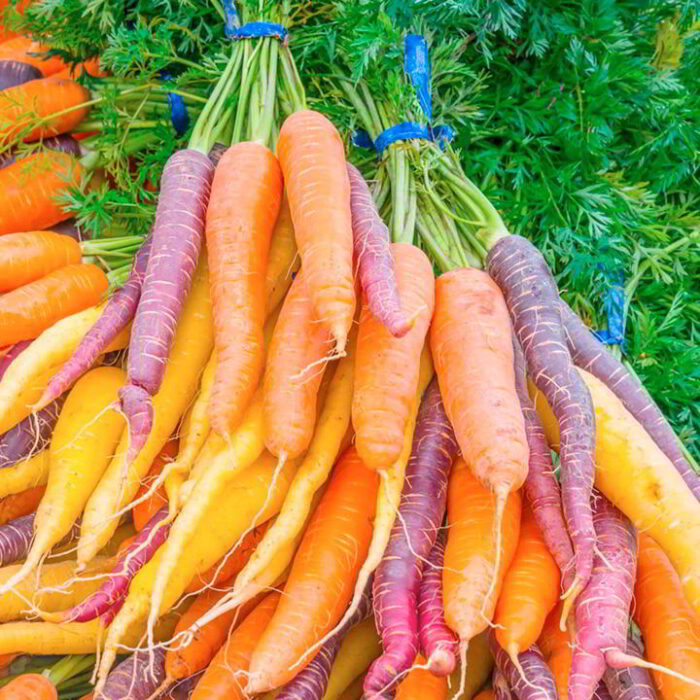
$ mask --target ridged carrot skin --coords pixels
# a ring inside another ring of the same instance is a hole
[[[102,692],[96,695],[101,700],[147,700],[154,692],[162,681],[165,674],[164,666],[165,654],[163,649],[157,648],[150,653],[145,649],[139,649],[122,662],[110,673]]]
[[[263,328],[265,321],[265,282],[270,242],[280,209],[283,191],[282,171],[275,155],[261,143],[243,142],[230,147],[219,161],[213,179],[209,204],[206,214],[206,237],[215,328],[217,363],[209,408],[210,420],[213,430],[221,435],[228,435],[236,427],[249,403],[262,375],[264,362],[263,345]]]
[[[526,238],[510,235],[499,240],[489,252],[487,261],[488,271],[504,294],[516,336],[525,354],[529,371],[536,385],[547,397],[561,427],[562,500],[564,513],[575,556],[575,589],[571,591],[570,600],[586,585],[592,569],[595,538],[590,501],[595,475],[595,452],[596,426],[591,395],[578,373],[568,350],[563,328],[556,283],[543,256]]]
[[[37,231],[24,233],[9,234],[0,238],[0,293],[7,292],[36,280],[66,265],[79,263],[81,259],[81,249],[77,242],[65,236],[48,231]]]
[[[0,138],[8,140],[20,137],[27,143],[71,131],[88,115],[89,107],[79,106],[90,100],[91,96],[89,91],[75,81],[50,77],[28,82],[0,92]],[[32,126],[40,118],[41,124]]]
[[[0,527],[0,568],[24,558],[29,550],[33,536],[34,512],[15,519],[1,526]]]
[[[309,110],[300,110],[288,117],[282,126],[277,146],[277,151],[287,190],[297,243],[317,317],[332,333],[338,353],[343,353],[354,315],[356,302],[352,268],[353,242],[350,202],[350,185],[346,167],[343,141],[333,124],[320,113]]]
[[[56,687],[48,678],[41,674],[33,674],[24,674],[16,678],[0,689],[0,700],[57,700],[58,694]]]
[[[4,90],[43,77],[41,71],[36,67],[22,61],[16,60],[0,59],[0,90]]]
[[[368,467],[374,469],[387,469],[397,460],[402,449],[405,430],[409,420],[418,384],[420,358],[435,304],[435,283],[431,264],[425,253],[411,244],[395,243],[390,246],[402,310],[415,321],[410,331],[400,338],[394,337],[380,320],[373,315],[365,297],[359,323],[352,409],[352,420],[356,435],[355,442],[358,453]]]
[[[0,170],[0,235],[33,230],[43,230],[72,216],[63,209],[56,199],[71,187],[81,183],[82,169],[78,160],[68,154],[50,151],[40,151]]]
[[[415,668],[410,671],[397,687],[395,696],[396,700],[446,700],[448,696],[448,682],[446,678],[436,676],[425,668]],[[419,655],[416,660],[417,664],[424,665],[428,662],[425,658]]]
[[[38,69],[42,77],[48,77],[62,70],[66,67],[63,61],[57,56],[50,56],[46,55],[51,48],[25,36],[19,36],[0,43],[0,61],[7,60],[21,61]]]
[[[34,338],[57,321],[65,317],[97,304],[108,288],[108,281],[104,272],[97,266],[90,264],[75,264],[60,268],[36,281],[16,289],[0,297],[0,345],[9,345],[20,341]]]
[[[559,700],[567,700],[568,694],[569,675],[572,663],[573,649],[569,632],[560,628],[560,622],[562,614],[563,605],[561,601],[548,616],[537,643],[553,676],[558,692]]]
[[[45,149],[71,154],[79,158],[81,157],[81,150],[78,142],[71,134],[61,134],[61,135],[48,138],[42,140],[41,145]],[[22,157],[22,151],[21,147],[12,147],[0,155],[0,169],[8,167]],[[50,228],[55,233],[59,233],[64,235],[68,235],[75,240],[80,240],[80,236],[73,233],[78,230],[73,226],[74,232],[69,232],[64,225],[56,224]]]
[[[491,651],[494,657],[496,666],[503,675],[518,700],[559,700],[558,692],[551,672],[545,661],[541,651],[535,644],[517,657],[523,672],[516,667],[509,657],[507,652],[499,646],[494,634],[490,632],[489,637]]]
[[[603,680],[613,700],[632,700],[632,690],[634,700],[657,700],[657,694],[649,671],[645,668],[633,666],[619,669],[609,668],[604,672]],[[628,638],[626,652],[631,655],[643,658],[641,647],[632,639]]]

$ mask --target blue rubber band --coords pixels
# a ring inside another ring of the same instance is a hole
[[[287,41],[288,35],[288,31],[283,25],[269,22],[250,22],[230,32],[227,31],[227,35],[234,39],[246,39],[272,37],[279,39],[283,43]]]
[[[225,32],[228,37],[232,37],[240,26],[240,20],[236,9],[234,0],[222,0],[222,3],[225,15]]]
[[[596,331],[593,332],[602,343],[610,345],[620,345],[624,350],[625,340],[625,294],[622,276],[618,274],[611,279],[610,284],[605,296],[604,303],[604,307],[607,317],[607,329]]]

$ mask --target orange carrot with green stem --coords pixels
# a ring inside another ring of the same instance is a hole
[[[217,165],[206,215],[206,237],[215,328],[217,362],[209,410],[212,429],[222,436],[228,435],[237,426],[255,391],[263,372],[263,328],[265,320],[265,281],[270,242],[282,201],[283,185],[280,165],[272,152],[260,143],[244,141],[229,148]],[[230,196],[231,191],[238,193],[235,198]]]
[[[344,352],[355,309],[355,292],[352,267],[353,243],[350,203],[350,185],[346,167],[343,142],[337,130],[325,116],[310,110],[300,110],[287,118],[282,127],[277,145],[277,151],[286,184],[297,243],[317,318],[330,330],[336,345],[335,350],[339,355]]]

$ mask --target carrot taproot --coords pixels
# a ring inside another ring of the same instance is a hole
[[[29,549],[33,533],[34,514],[32,513],[12,520],[0,527],[0,568],[24,558]]]
[[[448,683],[446,678],[434,675],[431,671],[426,668],[413,668],[399,684],[396,689],[395,700],[415,700],[419,698],[427,700],[447,700],[448,692]],[[415,662],[421,666],[427,666],[427,659],[419,654]]]
[[[265,277],[265,288],[266,310],[268,314],[277,307],[285,296],[299,267],[299,260],[288,197],[285,189],[277,220],[270,243],[267,267]]]
[[[513,694],[507,680],[499,668],[495,668],[493,674],[492,683],[494,696],[494,700],[513,700]]]
[[[27,673],[15,678],[6,685],[0,688],[0,700],[58,700],[58,693],[56,687],[49,678],[41,674],[35,673]]]
[[[251,659],[247,693],[258,693],[273,689],[289,681],[312,660],[303,658],[303,652],[334,627],[351,599],[357,573],[365,559],[371,539],[379,479],[362,461],[354,448],[350,448],[339,460],[328,487],[311,520],[295,558],[285,589],[285,593],[271,622],[256,647]]]
[[[212,429],[221,435],[227,435],[238,425],[254,393],[263,371],[263,328],[265,317],[265,276],[271,237],[280,209],[283,189],[282,174],[279,163],[273,153],[261,143],[243,142],[233,145],[222,157],[215,170],[206,217],[206,238],[214,319],[217,363],[209,410]],[[235,199],[230,197],[230,191],[238,192]]]
[[[603,681],[613,700],[626,700],[630,695],[630,691],[633,691],[634,700],[657,700],[656,690],[648,669],[636,666],[631,666],[623,668],[607,668],[603,676]],[[632,638],[628,638],[626,650],[628,654],[644,658],[641,648]]]
[[[86,506],[82,522],[81,535],[78,545],[78,562],[87,562],[108,542],[118,525],[117,513],[131,502],[153,460],[176,428],[177,424],[196,392],[201,371],[209,358],[213,344],[213,328],[206,261],[203,255],[179,324],[161,388],[154,398],[153,406],[159,417],[139,457],[129,465],[127,455],[131,436],[125,431],[112,461]]]
[[[0,61],[5,60],[19,61],[37,68],[43,77],[48,77],[62,70],[66,67],[63,61],[57,55],[49,56],[50,47],[42,44],[26,36],[19,36],[0,43]]]
[[[101,268],[91,264],[76,264],[62,267],[39,279],[0,296],[0,344],[10,344],[35,337],[59,320],[96,304],[108,288],[108,280]]]
[[[11,494],[0,499],[0,525],[3,525],[15,519],[34,512],[39,504],[43,496],[46,489],[46,485],[39,485],[14,494]]]
[[[343,354],[354,315],[356,302],[352,268],[353,244],[350,204],[350,185],[345,162],[343,141],[333,124],[320,113],[310,110],[301,110],[289,115],[282,126],[277,144],[277,151],[288,194],[295,236],[316,316],[332,332],[336,353]]]
[[[638,571],[634,592],[636,604],[633,610],[633,616],[641,630],[645,646],[645,653],[649,661],[671,669],[693,679],[700,679],[700,617],[685,598],[678,575],[674,570],[667,556],[648,534],[642,533],[639,538]],[[656,686],[664,699],[693,700],[700,698],[700,688],[652,669],[652,675]]]
[[[155,695],[164,674],[165,650],[158,648],[153,650],[138,649],[112,670],[102,691],[98,696],[100,700],[147,700]]]
[[[365,680],[365,693],[370,700],[391,689],[412,665],[419,649],[418,607],[421,578],[425,573],[424,563],[430,554],[444,518],[446,504],[448,475],[458,449],[454,434],[445,413],[437,381],[434,377],[421,400],[413,438],[414,448],[406,468],[405,480],[398,512],[381,562],[374,575],[374,612],[383,643],[383,654],[372,666]],[[450,652],[437,643],[429,649],[437,654],[428,660],[439,667],[450,666],[450,660],[444,656]],[[454,667],[454,657],[451,658],[452,668],[443,668],[441,675],[449,675]]]
[[[39,79],[43,77],[41,71],[34,66],[23,61],[6,59],[0,60],[0,90],[5,90],[30,81]]]
[[[567,700],[568,694],[569,676],[572,664],[573,650],[573,643],[569,632],[561,629],[560,622],[565,603],[560,602],[547,617],[541,633],[537,641],[537,645],[552,673],[560,700]]]
[[[28,489],[43,486],[47,483],[49,470],[49,451],[45,450],[13,466],[3,469],[2,476],[0,480],[0,500],[10,495],[20,493]]]
[[[89,107],[84,104],[90,100],[90,92],[76,81],[53,77],[46,77],[9,88],[0,93],[0,138],[6,142],[19,138],[27,142],[34,141],[72,131],[87,115]]]
[[[24,233],[9,234],[0,238],[0,292],[7,292],[34,281],[55,270],[67,265],[80,263],[81,258],[80,245],[71,238],[48,231],[37,231]]]
[[[42,230],[69,218],[72,214],[64,210],[56,198],[67,191],[70,187],[79,185],[82,177],[82,168],[78,160],[68,154],[46,150],[42,150],[0,170],[0,235],[31,230]]]
[[[637,529],[653,537],[670,559],[679,574],[687,599],[700,615],[700,558],[696,555],[700,548],[700,510],[696,499],[671,461],[607,386],[592,375],[579,369],[580,374],[593,398],[596,422],[596,487],[629,518]],[[559,445],[558,425],[549,406],[540,392],[532,390],[536,407],[544,425],[549,443],[557,450]]]
[[[517,664],[512,661],[507,652],[500,647],[493,633],[489,633],[490,646],[496,666],[503,675],[508,685],[519,700],[558,700],[558,693],[553,676],[543,657],[541,650],[535,645],[520,653],[517,660]]]
[[[297,457],[308,448],[313,435],[316,418],[317,396],[324,372],[323,358],[328,356],[332,336],[325,326],[319,323],[314,313],[304,269],[298,272],[283,303],[278,322],[272,337],[269,355],[264,374],[263,395],[263,410],[265,445],[268,450],[282,459]]]
[[[82,154],[80,146],[77,140],[71,134],[63,134],[61,135],[47,138],[42,140],[41,145],[44,149],[49,149],[58,152],[67,153],[80,158]],[[18,147],[11,147],[0,155],[0,169],[5,168],[15,163],[22,155],[22,150]],[[79,241],[80,237],[69,232],[60,223],[51,227],[52,232],[58,234],[66,235],[74,240]],[[71,224],[75,229],[75,223]],[[30,150],[29,153],[35,152]]]
[[[168,503],[165,488],[160,488],[147,500],[137,503],[132,510],[132,517],[136,530],[140,531],[148,524],[152,517]],[[179,442],[175,439],[169,439],[158,454],[150,468],[142,486],[137,493],[135,498],[136,502],[149,488],[150,484],[176,456]]]
[[[446,623],[459,637],[462,670],[466,667],[465,656],[470,640],[486,629],[493,616],[505,573],[513,558],[519,537],[521,510],[521,497],[518,491],[512,492],[508,497],[501,522],[498,518],[498,509],[489,490],[474,475],[463,458],[458,458],[453,466],[448,487],[448,520],[449,526],[443,573],[443,591]],[[499,538],[495,527],[500,527],[502,532]],[[500,546],[502,550],[499,555],[495,549]],[[464,679],[459,686],[463,690]]]
[[[395,243],[390,246],[402,310],[415,320],[410,330],[400,338],[394,337],[379,319],[374,316],[365,297],[359,321],[352,414],[358,453],[369,468],[386,469],[397,460],[402,449],[405,430],[415,397],[419,374],[419,360],[432,315],[435,302],[435,285],[432,267],[425,253],[411,244]]]
[[[574,579],[566,594],[569,602],[564,611],[565,618],[579,591],[586,585],[592,569],[595,538],[590,501],[595,472],[595,420],[590,392],[577,373],[566,343],[559,303],[559,295],[555,281],[543,256],[531,242],[519,235],[507,235],[500,237],[490,249],[487,260],[488,271],[503,292],[512,321],[515,334],[523,349],[529,371],[535,383],[551,403],[562,430],[562,447],[561,458],[563,511],[574,552]]]
[[[524,421],[516,390],[511,325],[505,300],[498,287],[485,272],[470,268],[460,268],[443,274],[437,279],[435,312],[430,334],[430,341],[443,400],[464,459],[473,473],[496,496],[496,516],[494,525],[496,536],[494,574],[499,575],[502,549],[499,542],[502,531],[500,524],[509,494],[522,486],[528,474],[529,452]],[[469,348],[471,361],[464,363],[464,348]],[[490,593],[483,598],[484,606],[490,602]],[[496,586],[496,578],[490,582]]]
[[[451,675],[449,680],[450,692],[450,700],[457,700],[457,697],[472,698],[484,685],[492,674],[494,667],[494,660],[489,648],[489,633],[487,629],[471,640],[467,651],[466,676],[465,686],[462,693],[461,686],[462,669],[458,666]]]
[[[516,664],[518,655],[537,641],[548,615],[556,605],[559,598],[560,572],[546,545],[542,534],[530,508],[523,506],[519,539],[512,562],[505,574],[494,617],[496,640]]]

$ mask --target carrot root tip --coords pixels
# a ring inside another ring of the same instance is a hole
[[[560,621],[560,631],[567,631],[566,623],[577,596],[581,592],[582,588],[580,579],[576,576],[570,587],[560,598],[565,601],[562,606],[562,611]]]

